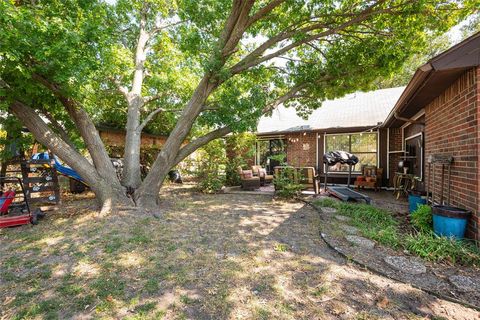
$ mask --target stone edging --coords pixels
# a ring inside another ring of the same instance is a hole
[[[409,285],[416,289],[417,289],[441,299],[456,303],[475,310],[480,311],[480,307],[442,294],[420,286],[416,285],[416,284],[393,277],[375,268],[357,260],[355,258],[349,257],[335,246],[330,243],[327,238],[325,234],[320,230],[320,236],[327,246],[341,256],[346,260],[352,262],[358,266],[372,272],[373,273],[397,282]],[[303,199],[297,198],[301,201],[313,208],[317,213],[322,214],[321,210],[310,202]]]

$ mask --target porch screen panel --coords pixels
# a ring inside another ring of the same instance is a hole
[[[265,140],[258,140],[256,146],[257,160],[257,164],[266,167],[268,173],[272,173],[274,167],[280,165],[284,161],[286,161],[286,158],[281,161],[272,159],[272,156],[281,155],[281,154],[286,155],[285,143],[283,139],[267,139]]]
[[[258,141],[257,142],[257,151],[256,149],[257,157],[257,164],[264,166],[269,155],[269,151],[270,147],[269,140],[260,140]]]
[[[377,133],[355,133],[353,134],[347,134],[327,135],[326,137],[325,148],[326,152],[338,150],[349,152],[355,155],[359,158],[359,162],[356,166],[352,168],[352,171],[357,172],[361,171],[362,166],[367,165],[372,165],[377,166],[377,158],[378,149],[377,151],[378,142],[377,144],[378,137]],[[330,171],[347,172],[349,171],[348,165],[337,164],[329,169]]]
[[[351,134],[351,147],[350,152],[356,155],[359,159],[359,163],[355,167],[354,171],[361,171],[362,166],[367,165],[377,166],[377,140],[378,136],[377,133],[362,133],[358,134]]]

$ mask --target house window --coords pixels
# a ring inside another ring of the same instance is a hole
[[[352,168],[352,172],[361,172],[362,166],[368,165],[377,166],[378,152],[378,137],[377,133],[356,133],[352,134],[338,134],[326,135],[325,140],[325,152],[334,151],[345,151],[356,155],[359,159],[359,163]],[[329,171],[348,172],[349,170],[349,166],[345,164],[345,165],[338,164],[329,168]]]

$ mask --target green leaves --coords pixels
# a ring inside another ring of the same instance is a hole
[[[389,76],[399,70],[405,60],[424,49],[431,38],[447,30],[474,10],[477,1],[417,1],[391,0],[378,2],[364,1],[287,0],[270,10],[266,10],[273,1],[257,0],[251,11],[239,15],[232,36],[241,38],[238,45],[229,52],[222,51],[220,36],[232,9],[247,2],[227,0],[119,0],[112,4],[99,0],[67,1],[50,0],[31,2],[0,1],[0,77],[12,87],[9,91],[3,88],[1,94],[9,99],[17,99],[45,109],[67,127],[73,127],[57,98],[31,78],[33,74],[39,74],[57,84],[64,94],[79,102],[96,121],[123,128],[126,121],[126,100],[119,92],[118,85],[129,88],[135,68],[135,52],[141,24],[151,36],[146,54],[145,73],[142,96],[159,96],[142,109],[141,119],[157,108],[165,109],[145,128],[146,132],[168,134],[175,125],[183,109],[188,103],[200,80],[207,74],[218,85],[207,99],[204,110],[196,121],[193,132],[199,128],[229,126],[236,132],[254,130],[258,119],[278,101],[296,108],[304,117],[313,109],[320,107],[323,100],[336,98],[350,92],[372,88],[376,79]],[[252,62],[250,66],[236,74],[231,68],[238,63]],[[244,21],[251,22],[242,30]],[[271,59],[261,59],[272,53]],[[5,99],[0,105],[5,111]],[[291,88],[301,88],[293,93]]]

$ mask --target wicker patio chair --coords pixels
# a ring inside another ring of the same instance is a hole
[[[258,177],[253,176],[253,172],[250,170],[243,170],[240,166],[236,169],[240,177],[242,186],[242,189],[252,191],[259,188],[260,186],[260,177],[256,176]]]
[[[265,183],[269,183],[273,182],[274,175],[268,175],[265,168],[261,168],[263,167],[258,165],[253,165],[255,166],[252,166],[252,171],[254,176],[257,176],[264,180]]]

